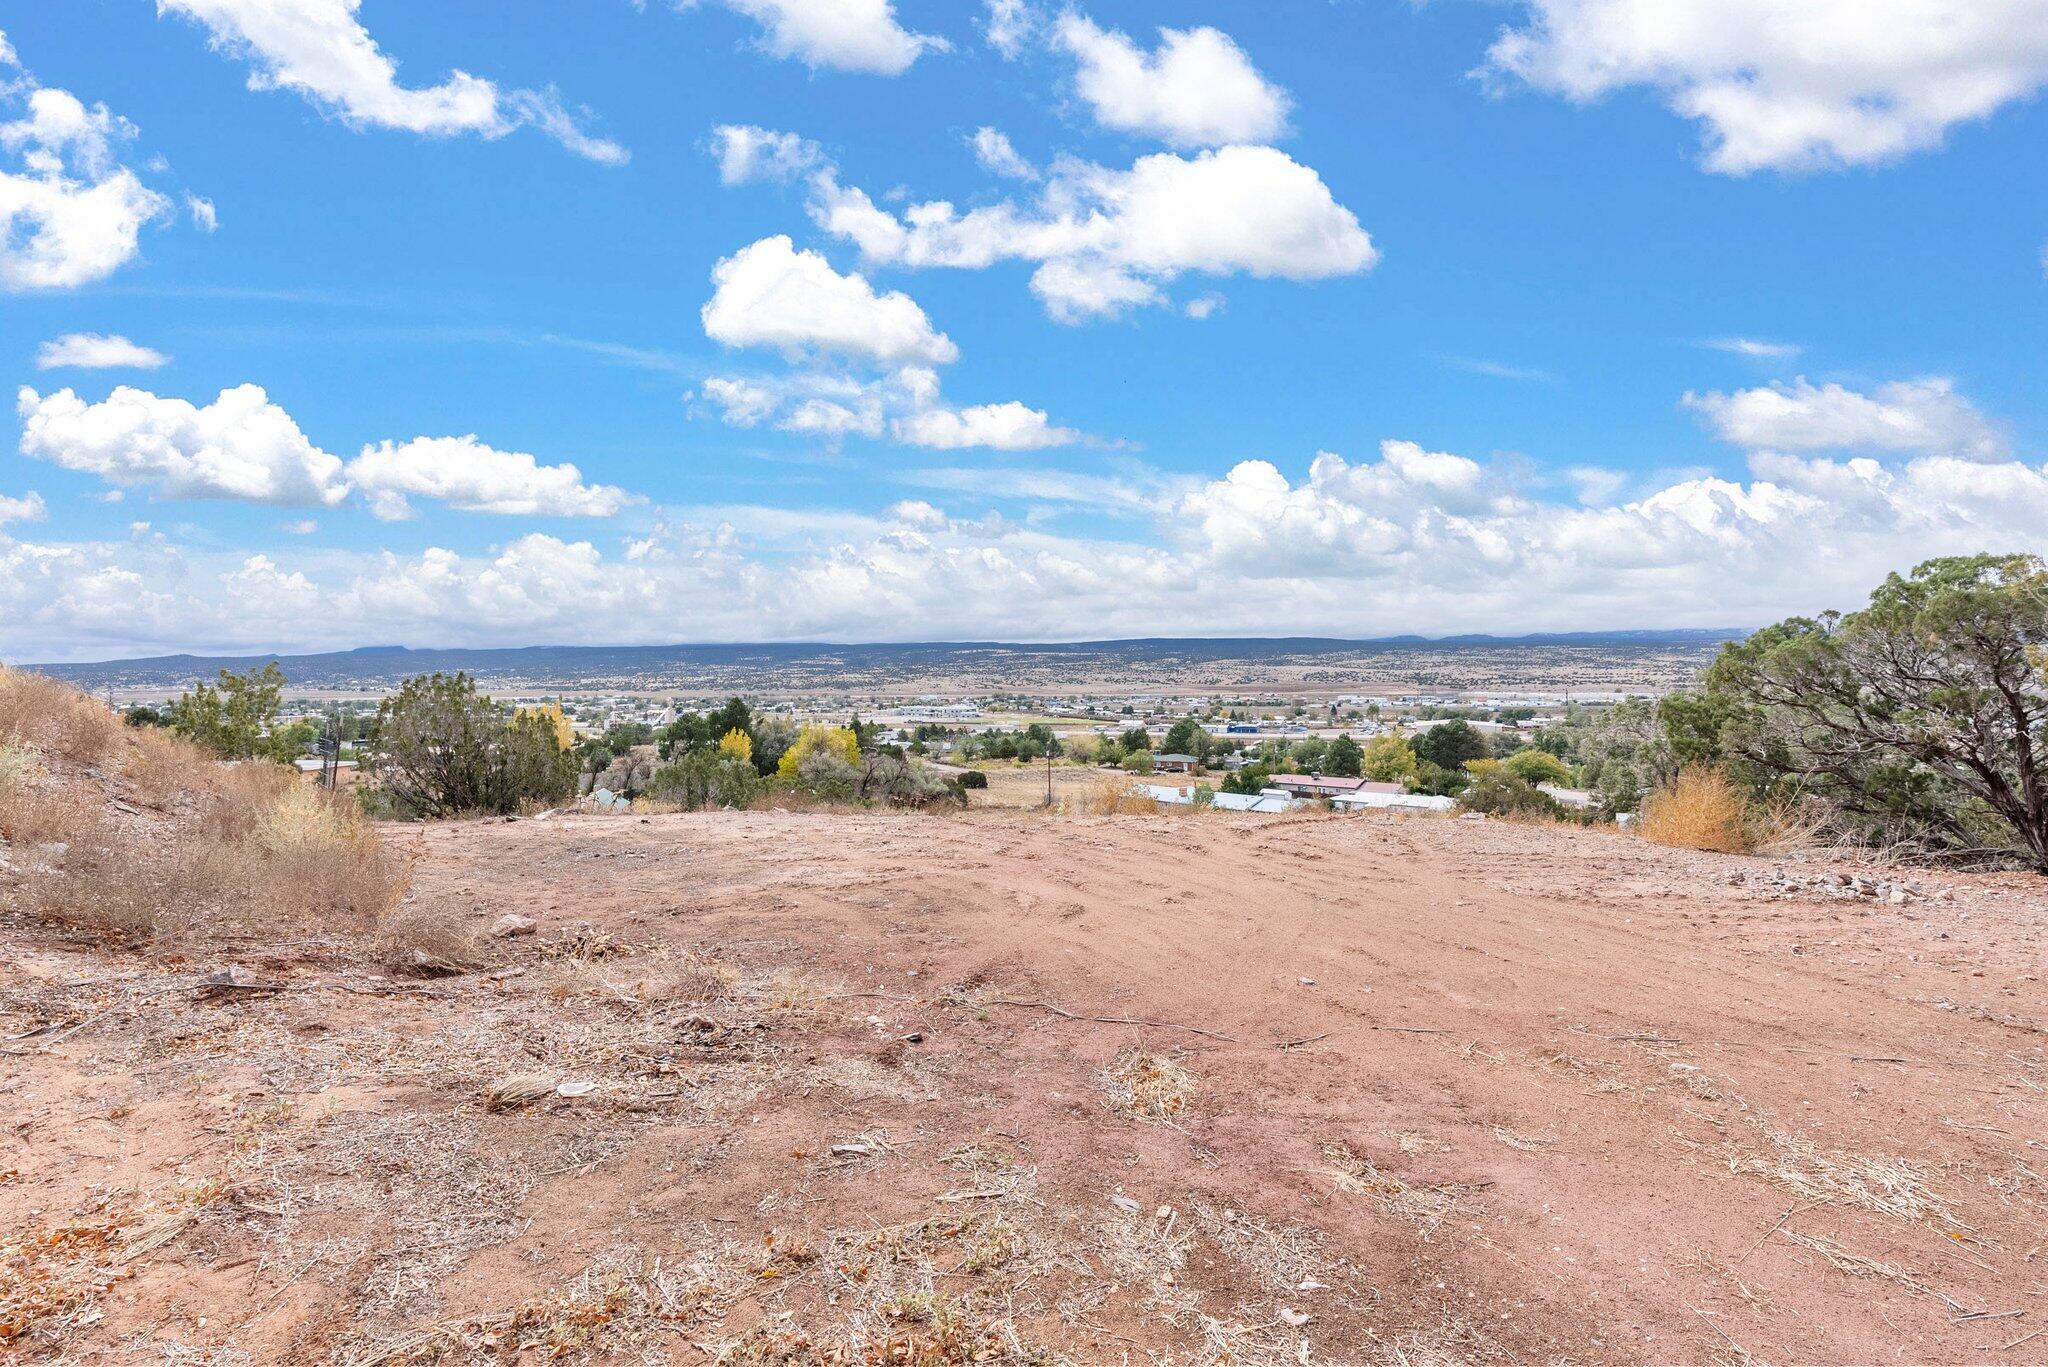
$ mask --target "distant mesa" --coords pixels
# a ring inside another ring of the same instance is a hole
[[[325,653],[210,656],[186,654],[84,663],[32,664],[25,666],[84,687],[175,688],[225,669],[240,672],[275,660],[295,688],[374,690],[423,673],[464,671],[481,680],[564,687],[734,685],[734,674],[771,670],[814,685],[849,678],[877,684],[908,675],[1012,673],[1044,666],[1069,677],[1080,667],[1107,675],[1173,666],[1288,664],[1294,668],[1345,667],[1362,657],[1425,653],[1476,656],[1490,651],[1547,649],[1646,655],[1662,652],[1709,654],[1718,644],[1748,635],[1737,628],[1535,634],[1511,637],[1470,634],[1438,638],[1409,635],[1363,639],[1319,637],[1239,638],[1145,638],[1081,642],[724,643],[641,646],[537,646],[489,649],[445,649],[379,645]]]

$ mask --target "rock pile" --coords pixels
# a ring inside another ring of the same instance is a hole
[[[1945,890],[1929,890],[1919,883],[1856,873],[1828,872],[1809,875],[1796,874],[1781,868],[1765,872],[1749,871],[1727,875],[1729,885],[1747,887],[1771,898],[1824,898],[1836,900],[1871,902],[1899,906],[1926,900],[1953,901],[1953,894]]]

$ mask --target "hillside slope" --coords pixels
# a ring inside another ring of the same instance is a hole
[[[471,823],[423,830],[413,894],[489,944],[487,971],[421,983],[295,943],[139,963],[17,919],[0,928],[10,1180],[0,1184],[1,1255],[76,1294],[21,1330],[34,1351],[245,1353],[258,1362],[502,1361],[523,1345],[595,1360],[866,1362],[2040,1361],[2048,1308],[2040,1230],[2048,1226],[2048,997],[2039,980],[2048,889],[2034,877],[1955,877],[1677,853],[1617,835],[1467,822],[1369,818],[1082,818],[991,812],[951,816],[758,813]],[[253,982],[230,990],[203,981],[232,960]]]

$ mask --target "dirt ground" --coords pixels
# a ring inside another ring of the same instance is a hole
[[[414,909],[452,914],[483,937],[477,971],[431,980],[389,978],[321,938],[147,959],[0,921],[0,1339],[24,1357],[86,1362],[672,1361],[913,1363],[2036,1362],[2048,1360],[2047,884],[2023,875],[1969,877],[1670,852],[1620,834],[1378,815],[1077,817],[994,811],[961,815],[749,813],[456,824],[418,831]],[[531,934],[485,934],[507,912],[535,919]],[[247,982],[206,988],[204,976],[234,963]]]

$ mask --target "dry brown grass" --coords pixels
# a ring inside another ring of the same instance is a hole
[[[1162,809],[1161,804],[1151,797],[1131,791],[1130,779],[1105,776],[1100,778],[1084,793],[1062,799],[1061,810],[1071,814],[1096,815],[1157,815]]]
[[[17,746],[81,765],[98,765],[117,748],[128,728],[117,713],[74,689],[48,677],[0,666],[0,744]]]
[[[134,941],[167,942],[208,934],[294,935],[307,931],[368,932],[390,913],[409,879],[408,863],[386,847],[352,801],[309,787],[286,768],[266,763],[219,764],[183,740],[129,728],[108,709],[50,679],[0,669],[0,839],[30,848],[22,859],[18,906],[44,919]]]
[[[1755,846],[1749,811],[1741,793],[1721,770],[1704,764],[1686,767],[1672,784],[1649,797],[1644,803],[1640,824],[1641,834],[1656,843],[1718,853],[1747,853]]]
[[[135,801],[158,810],[165,810],[188,798],[195,784],[203,784],[214,763],[212,756],[194,744],[157,727],[135,728],[123,772]]]
[[[1120,1054],[1104,1072],[1104,1083],[1117,1110],[1125,1114],[1156,1121],[1174,1121],[1186,1113],[1194,1088],[1194,1081],[1187,1071],[1170,1058],[1141,1049],[1129,1049]]]
[[[393,971],[418,974],[448,973],[473,967],[479,959],[475,937],[462,923],[461,913],[441,904],[407,901],[393,904],[376,922],[375,943],[380,960]]]

